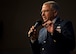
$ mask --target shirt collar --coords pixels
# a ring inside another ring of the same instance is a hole
[[[58,17],[57,17],[53,19],[52,22],[55,23]]]

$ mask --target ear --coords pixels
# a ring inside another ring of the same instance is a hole
[[[58,11],[56,10],[54,10],[54,16],[57,16],[58,15]]]

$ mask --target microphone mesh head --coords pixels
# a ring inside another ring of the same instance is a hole
[[[41,25],[42,25],[42,21],[41,20],[37,20],[34,25],[35,27],[35,28]]]

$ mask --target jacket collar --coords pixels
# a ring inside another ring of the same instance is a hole
[[[59,23],[63,20],[60,19],[60,17],[58,17],[55,22],[54,25],[55,30],[57,26],[61,24]]]

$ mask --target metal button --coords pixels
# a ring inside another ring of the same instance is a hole
[[[50,34],[53,36],[53,33]]]
[[[56,40],[52,40],[55,42],[56,42]]]
[[[44,48],[41,49],[44,50]]]
[[[46,41],[43,42],[46,43]]]

